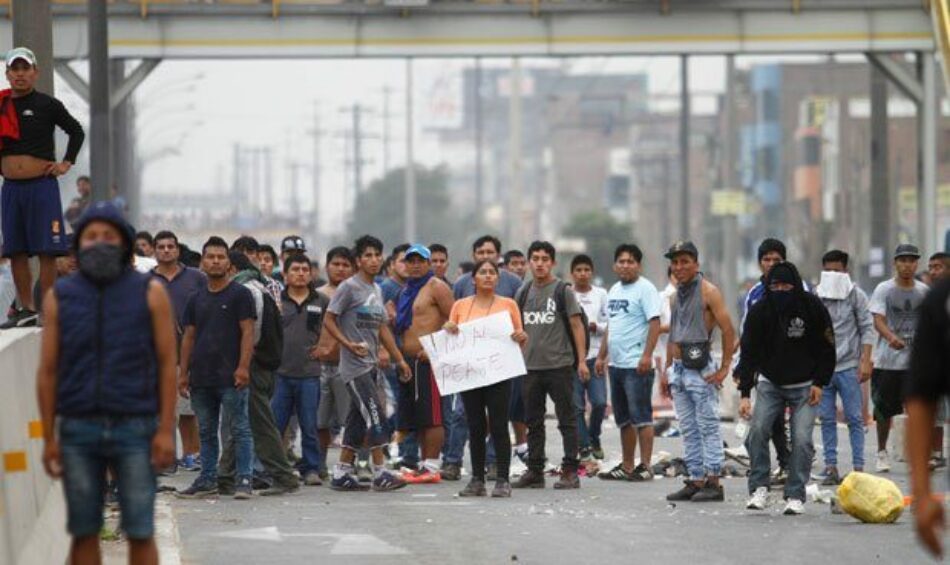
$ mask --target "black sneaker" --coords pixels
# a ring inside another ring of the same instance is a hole
[[[497,498],[511,498],[511,485],[509,481],[502,479],[498,479],[495,484],[490,497]]]
[[[600,445],[593,445],[591,452],[593,457],[597,460],[604,460],[605,456],[604,451]]]
[[[252,481],[248,478],[244,478],[239,480],[235,488],[235,491],[233,495],[234,499],[239,500],[247,500],[253,497]]]
[[[373,480],[372,489],[377,492],[384,492],[397,490],[406,486],[407,482],[400,477],[388,471],[384,471]]]
[[[204,498],[217,495],[219,492],[217,485],[196,481],[192,485],[184,490],[178,491],[174,494],[177,498],[188,499]]]
[[[607,471],[596,474],[598,478],[604,480],[630,481],[633,480],[633,473],[628,473],[623,467],[622,463]]]
[[[701,490],[701,486],[692,481],[684,481],[685,485],[682,489],[673,493],[669,494],[666,498],[667,501],[689,501]]]
[[[443,465],[441,472],[441,479],[449,481],[459,481],[461,478],[461,468],[459,464],[451,463],[447,463]]]
[[[629,480],[633,482],[647,482],[653,480],[654,476],[651,470],[645,465],[641,463],[641,464],[637,466],[631,474]]]
[[[459,497],[482,497],[487,496],[487,492],[484,481],[473,478],[463,490],[459,492]]]
[[[299,492],[300,489],[299,484],[287,485],[278,485],[276,484],[267,489],[261,490],[259,494],[262,496],[277,496]]]
[[[8,317],[8,321],[1,325],[0,326],[0,330],[19,328],[34,327],[38,325],[38,315],[35,311],[24,308],[18,308]]]
[[[722,485],[717,484],[707,481],[702,487],[690,500],[693,502],[720,502],[724,501],[724,490]]]
[[[330,484],[330,488],[333,490],[342,491],[368,491],[370,487],[367,485],[361,484],[355,476],[349,473],[337,478],[333,478]]]
[[[824,477],[821,482],[821,486],[835,486],[840,485],[841,479],[838,472],[836,468],[830,466],[825,469]]]
[[[530,488],[545,488],[545,482],[544,475],[541,473],[530,469],[524,472],[511,486],[515,489]]]

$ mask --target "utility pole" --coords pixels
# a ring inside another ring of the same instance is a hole
[[[394,89],[388,85],[382,88],[383,96],[382,123],[382,138],[383,176],[387,175],[390,169],[391,142],[390,121],[391,117],[390,108],[390,98]]]
[[[509,247],[521,246],[525,243],[524,239],[523,218],[523,199],[521,145],[521,67],[520,58],[514,57],[512,63],[509,85],[509,171],[511,193],[511,201],[508,213],[508,231]]]
[[[112,183],[111,166],[110,86],[109,75],[107,0],[88,0],[88,32],[90,112],[90,134],[87,146],[90,152],[90,170],[93,188],[92,200],[109,200]]]
[[[13,0],[12,7],[13,47],[21,46],[30,48],[36,56],[39,75],[36,85],[36,89],[52,96],[54,92],[54,67],[51,6],[51,0]]]
[[[314,236],[319,237],[321,224],[319,220],[320,209],[320,190],[321,186],[320,179],[322,170],[321,165],[321,140],[323,132],[320,127],[319,104],[315,100],[314,105],[314,111],[313,128],[310,133],[313,140],[313,152],[312,175],[313,207],[312,216]]]
[[[680,185],[680,233],[678,239],[690,239],[690,219],[689,215],[690,207],[689,189],[690,181],[690,157],[689,153],[690,119],[689,68],[689,56],[684,54],[681,59],[680,122],[679,133]]]
[[[870,235],[871,239],[868,283],[877,284],[886,276],[888,251],[894,244],[892,226],[893,222],[892,203],[889,169],[888,116],[887,102],[888,94],[887,76],[873,64],[870,69],[871,74],[870,97],[871,114],[870,118],[871,148],[870,156],[871,164],[871,210]],[[867,289],[872,285],[865,285]]]
[[[405,211],[405,240],[411,243],[416,240],[416,184],[414,158],[414,138],[413,134],[414,124],[413,101],[413,62],[412,58],[406,58],[406,110],[406,163],[404,171],[405,197],[404,207]]]
[[[736,173],[737,149],[737,121],[736,108],[735,65],[734,55],[728,54],[726,58],[726,92],[723,100],[725,107],[725,119],[726,123],[722,156],[724,166],[721,188],[729,190],[739,190]],[[738,289],[737,263],[739,239],[737,225],[737,216],[729,214],[722,217],[723,255],[723,294],[730,312],[735,308]]]
[[[474,85],[473,99],[474,105],[475,149],[475,209],[481,213],[484,200],[483,175],[483,114],[481,90],[482,75],[481,58],[476,56],[473,81]]]

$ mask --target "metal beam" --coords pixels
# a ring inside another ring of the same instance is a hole
[[[883,52],[933,50],[935,43],[930,18],[919,6],[899,8],[856,7],[834,10],[812,10],[807,6],[798,14],[780,10],[680,8],[677,3],[671,16],[654,12],[603,8],[605,3],[578,2],[587,10],[558,11],[542,3],[540,17],[530,17],[530,5],[525,13],[476,11],[476,2],[465,12],[453,13],[438,9],[439,3],[401,18],[390,12],[374,12],[366,5],[361,13],[302,12],[297,17],[226,16],[216,9],[201,15],[179,14],[141,19],[136,12],[110,17],[110,56],[120,58],[245,58],[523,56],[553,55],[713,54]],[[63,16],[54,19],[56,58],[87,58],[85,27],[82,18]],[[4,38],[8,23],[0,21],[0,38]],[[281,8],[283,14],[295,4],[288,4]]]
[[[871,107],[870,126],[871,139],[870,150],[871,177],[870,182],[871,221],[870,230],[870,248],[883,257],[879,261],[885,270],[881,273],[869,273],[867,282],[876,284],[886,277],[889,253],[894,244],[893,234],[894,216],[892,212],[892,190],[889,175],[889,152],[887,114],[887,77],[876,67],[871,67],[870,102]]]
[[[690,135],[690,117],[691,111],[689,85],[689,59],[687,55],[682,55],[680,59],[680,104],[679,127],[680,201],[680,233],[677,239],[684,240],[690,239]]]
[[[155,70],[160,63],[162,59],[144,59],[139,64],[132,72],[127,75],[120,85],[113,89],[111,97],[111,108],[114,109],[124,102],[128,96],[132,94],[137,87]]]
[[[866,57],[871,64],[877,68],[906,96],[919,105],[923,102],[924,96],[924,90],[921,81],[914,77],[913,73],[900,63],[900,62],[885,54],[866,53]]]
[[[90,95],[88,83],[69,65],[68,61],[58,60],[54,64],[55,70],[59,75],[70,87],[74,92],[78,95],[88,104]]]

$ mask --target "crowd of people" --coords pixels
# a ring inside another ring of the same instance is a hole
[[[654,390],[672,400],[683,443],[686,480],[668,501],[723,502],[724,446],[719,403],[723,383],[731,375],[740,390],[739,417],[750,421],[745,446],[749,462],[747,509],[764,510],[770,503],[769,488],[781,484],[786,515],[802,514],[814,457],[813,428],[819,419],[824,447],[823,484],[837,485],[844,474],[837,458],[836,399],[840,396],[849,432],[853,471],[865,471],[863,382],[870,381],[878,441],[875,472],[889,472],[888,433],[907,398],[920,433],[908,438],[915,465],[915,492],[930,501],[921,473],[947,464],[935,426],[947,417],[936,399],[947,392],[947,281],[933,291],[917,278],[921,253],[914,245],[898,245],[893,255],[894,275],[867,295],[850,280],[848,253],[831,249],[823,257],[819,284],[806,285],[781,241],[767,238],[757,250],[762,279],[749,291],[737,332],[721,292],[701,269],[700,251],[692,241],[677,241],[666,251],[668,283],[662,292],[642,274],[644,252],[634,243],[617,244],[612,265],[599,265],[582,253],[569,261],[569,281],[558,278],[558,252],[549,241],[534,241],[525,251],[505,250],[497,236],[481,236],[450,281],[450,256],[444,244],[403,243],[392,248],[369,234],[320,256],[297,234],[284,237],[277,250],[246,235],[230,242],[213,235],[196,252],[185,248],[173,231],[135,232],[114,202],[77,202],[67,237],[55,177],[68,170],[82,144],[82,131],[57,100],[31,90],[37,64],[32,53],[19,47],[5,57],[12,91],[0,91],[0,153],[3,159],[3,252],[13,260],[17,300],[6,327],[44,326],[38,388],[44,434],[44,464],[51,475],[63,478],[75,562],[96,562],[104,492],[116,495],[134,563],[155,563],[153,509],[158,473],[197,472],[195,480],[175,494],[181,498],[279,496],[328,483],[334,491],[394,491],[408,485],[462,480],[465,444],[469,450],[469,479],[459,496],[508,498],[514,489],[544,488],[553,469],[555,489],[578,489],[588,464],[606,458],[601,437],[609,398],[622,449],[621,462],[596,474],[604,481],[640,482],[653,480]],[[495,314],[508,315],[527,370],[522,376],[443,397],[420,338]],[[547,464],[545,414],[551,401],[563,450],[559,465]],[[935,252],[929,259],[926,277],[933,283],[950,278],[950,255]],[[55,162],[50,141],[54,124],[71,134],[65,161]],[[941,510],[921,502],[921,531],[933,533]],[[39,286],[30,289],[28,255],[41,256]],[[595,286],[597,270],[610,268],[619,280],[608,289]],[[525,472],[512,477],[512,458],[525,462]],[[342,449],[335,463],[327,455],[335,443]],[[770,442],[779,463],[772,468]]]

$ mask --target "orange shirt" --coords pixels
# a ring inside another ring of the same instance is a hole
[[[510,316],[515,331],[521,331],[523,328],[520,311],[516,302],[512,299],[505,297],[496,295],[490,309],[487,310],[478,306],[474,305],[475,296],[473,296],[456,301],[450,313],[449,320],[456,324],[460,324],[501,312],[508,312]]]

